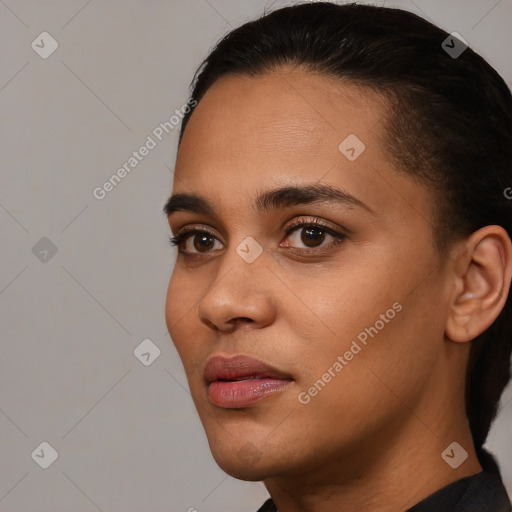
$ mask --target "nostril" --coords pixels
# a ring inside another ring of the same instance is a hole
[[[246,322],[254,322],[254,320],[250,318],[246,317],[238,317],[229,321],[231,322],[229,323],[235,323]]]
[[[209,320],[205,319],[205,322],[208,326],[209,327],[214,330],[219,330],[217,326],[212,322]]]

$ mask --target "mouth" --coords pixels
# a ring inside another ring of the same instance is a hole
[[[285,389],[293,380],[291,376],[261,361],[244,356],[238,356],[230,358],[216,356],[209,359],[204,370],[205,383],[208,387],[208,398],[212,404],[224,408],[244,408]]]

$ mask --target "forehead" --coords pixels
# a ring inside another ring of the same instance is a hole
[[[367,140],[374,135],[366,133],[383,120],[386,109],[383,99],[367,89],[362,89],[348,82],[295,68],[283,68],[282,70],[255,77],[227,75],[213,84],[199,103],[189,121],[180,150],[186,151],[187,139],[200,137],[202,154],[210,150],[212,158],[220,155],[220,149],[234,150],[243,148],[245,153],[255,149],[269,154],[277,152],[307,153],[332,142],[336,147],[347,134],[354,133],[364,134]]]
[[[396,172],[383,150],[386,104],[382,97],[371,91],[339,79],[292,68],[256,77],[226,76],[214,83],[201,100],[189,120],[178,152],[175,171],[174,193],[193,191],[232,211],[242,209],[248,196],[253,196],[255,190],[306,182],[322,182],[348,191],[366,203],[383,206],[396,205],[398,190],[418,203],[418,185]],[[346,157],[347,146],[353,146],[359,154],[354,161]]]

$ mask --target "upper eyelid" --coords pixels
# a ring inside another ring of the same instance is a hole
[[[286,237],[290,236],[293,232],[301,230],[310,225],[318,227],[322,229],[328,234],[336,240],[330,244],[327,244],[327,248],[331,245],[341,241],[347,237],[350,230],[340,227],[332,227],[325,221],[317,216],[304,218],[300,217],[292,221],[288,225],[285,229]],[[200,226],[192,224],[184,227],[177,231],[176,235],[170,238],[172,245],[179,247],[182,243],[186,242],[192,235],[199,233],[206,233],[222,243],[216,235],[212,233],[207,229],[201,228]],[[309,250],[315,252],[321,251],[323,246],[316,247]],[[182,251],[180,248],[180,252],[188,253],[188,251]]]
[[[304,225],[318,225],[328,231],[330,230],[335,234],[345,234],[350,232],[350,230],[346,228],[333,226],[329,222],[324,220],[317,216],[304,217],[300,217],[288,223],[288,227],[283,228],[287,234],[290,229],[298,228]],[[191,224],[179,229],[173,234],[176,236],[184,235],[195,232],[207,232],[217,237],[215,234],[210,232],[211,229],[218,231],[212,227],[205,224],[196,223],[198,224]]]

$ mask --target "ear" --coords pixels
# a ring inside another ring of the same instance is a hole
[[[512,243],[505,229],[496,225],[490,225],[479,229],[462,242],[462,248],[454,262],[454,284],[446,328],[446,336],[451,340],[457,342],[466,342],[475,338],[483,332],[493,323],[506,303],[512,277]]]

